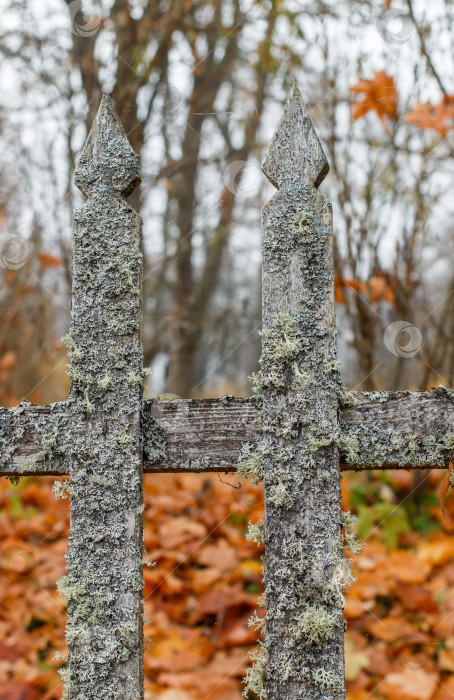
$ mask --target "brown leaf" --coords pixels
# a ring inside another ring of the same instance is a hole
[[[23,655],[22,651],[9,645],[7,645],[0,641],[0,659],[7,661],[17,661]]]
[[[369,80],[361,78],[358,83],[350,88],[350,91],[359,94],[364,94],[363,99],[356,103],[353,108],[353,120],[358,119],[370,111],[375,111],[383,124],[386,116],[394,121],[397,117],[398,97],[394,77],[387,75],[385,71],[375,71],[373,79]]]
[[[51,255],[44,252],[40,252],[39,257],[40,265],[44,268],[56,267],[61,265],[61,259]]]
[[[339,303],[344,304],[346,301],[344,293],[344,288],[351,289],[357,292],[362,295],[367,294],[367,285],[363,282],[359,280],[349,279],[340,279],[338,275],[335,275],[335,300]]]
[[[430,102],[422,103],[418,101],[411,111],[405,115],[405,121],[422,129],[435,129],[441,136],[445,136],[447,132],[454,128],[454,95],[445,95],[438,104],[434,104]]]
[[[438,566],[450,562],[454,557],[454,539],[442,534],[440,536],[429,541],[423,541],[419,547],[417,555],[419,560],[427,563],[432,566]]]
[[[402,581],[396,581],[395,587],[397,594],[401,600],[404,607],[409,610],[431,612],[435,612],[439,609],[428,589],[420,585],[414,585],[408,584]]]
[[[430,700],[437,687],[437,676],[431,673],[428,673],[421,669],[415,670],[406,669],[401,673],[392,673],[387,675],[380,687],[380,692],[392,700]]]
[[[195,553],[195,560],[199,564],[205,566],[216,567],[222,571],[226,571],[235,567],[238,563],[238,557],[235,549],[229,546],[225,540],[220,540],[216,543],[203,546]]]
[[[18,683],[7,683],[2,685],[2,691],[0,694],[0,700],[37,700],[39,697],[39,691],[34,687],[30,685],[25,685]]]

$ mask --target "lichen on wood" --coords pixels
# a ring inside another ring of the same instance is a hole
[[[262,344],[263,430],[263,463],[265,486],[265,540],[267,633],[266,635],[268,700],[324,699],[340,700],[344,695],[343,664],[343,635],[342,556],[340,526],[340,489],[337,418],[339,383],[336,353],[333,281],[331,208],[317,188],[329,168],[299,91],[294,87],[266,156],[263,170],[278,191],[263,210],[263,321]]]
[[[16,482],[22,474],[42,473],[50,475],[54,474],[67,473],[68,467],[66,452],[69,439],[69,401],[53,404],[45,407],[33,406],[25,400],[17,406],[7,410],[0,408],[0,472]]]
[[[65,673],[67,697],[73,700],[139,700],[143,699],[142,504],[143,452],[141,418],[143,396],[141,383],[128,381],[128,372],[142,377],[141,319],[142,315],[142,237],[140,217],[124,200],[140,181],[138,158],[132,150],[109,97],[104,96],[78,165],[75,182],[89,199],[73,217],[74,269],[71,330],[66,339],[71,361],[71,388],[70,419],[77,427],[67,448],[70,476],[71,512],[70,538],[67,556],[68,576],[60,586],[68,606],[67,640],[69,651],[68,667]]]
[[[13,409],[0,409],[0,474],[17,481],[21,474],[70,475],[70,482],[54,482],[56,498],[71,497],[71,527],[67,574],[58,585],[68,604],[68,667],[61,671],[66,684],[65,698],[72,700],[143,700],[142,566],[143,561],[142,534],[142,471],[233,471],[252,475],[255,483],[265,477],[266,523],[250,525],[247,537],[259,544],[266,538],[267,633],[247,674],[247,687],[261,700],[308,698],[312,700],[341,700],[344,696],[343,667],[343,588],[352,578],[349,559],[342,559],[342,544],[357,554],[361,547],[354,534],[354,517],[340,511],[339,469],[442,468],[450,463],[454,449],[454,391],[441,386],[431,392],[351,392],[340,386],[335,344],[331,206],[317,190],[329,167],[297,88],[293,90],[264,164],[265,173],[279,191],[263,210],[263,348],[261,372],[253,375],[254,395],[251,399],[222,398],[201,400],[144,401],[141,335],[142,240],[140,219],[124,200],[140,181],[137,157],[131,149],[109,98],[105,95],[76,171],[76,182],[89,199],[74,218],[74,280],[71,330],[64,339],[70,359],[71,399],[44,407],[23,403]],[[266,621],[254,614],[250,623],[262,629]]]
[[[343,409],[340,413],[339,429],[339,444],[346,466],[356,469],[391,468],[444,468],[448,465],[454,450],[454,402],[451,390],[441,386],[429,392],[374,392],[358,394],[355,399],[355,405]]]
[[[339,430],[340,470],[403,468],[447,468],[453,451],[454,402],[445,386],[428,392],[386,392],[387,400],[381,401],[367,393],[349,392],[341,388],[338,393],[339,405]],[[240,461],[242,472],[256,473],[261,479],[261,454],[256,451],[261,442],[262,406],[261,379],[256,375],[257,392],[250,399],[230,399],[227,403],[221,399],[173,400],[147,400],[143,402],[144,472],[217,471],[235,471]],[[71,400],[39,407],[26,402],[12,409],[0,409],[0,475],[17,478],[21,475],[67,475],[70,467],[65,457],[65,446],[68,442],[68,427],[76,428],[68,413]],[[282,422],[279,430],[286,433],[293,431],[290,416]],[[312,437],[311,445],[316,448],[318,441]],[[402,444],[395,452],[396,441]],[[408,419],[401,421],[404,413]],[[49,449],[51,440],[55,446]]]

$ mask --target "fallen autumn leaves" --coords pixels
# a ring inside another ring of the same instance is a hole
[[[263,516],[263,493],[247,483],[240,490],[221,482],[216,474],[208,477],[189,475],[152,475],[145,478],[145,560],[155,565],[145,567],[145,635],[153,640],[145,654],[146,700],[241,700],[241,682],[248,660],[247,652],[255,647],[256,633],[247,623],[261,593],[260,548],[243,538],[248,520],[255,522]],[[361,555],[354,557],[357,580],[347,596],[346,672],[348,683],[348,700],[383,698],[391,700],[452,700],[454,696],[454,542],[454,501],[448,497],[445,522],[437,515],[443,529],[427,538],[413,531],[399,539],[399,546],[389,551],[381,541],[378,530],[368,540]],[[68,502],[56,501],[51,493],[52,479],[26,479],[16,488],[4,480],[0,483],[0,640],[0,700],[57,700],[63,689],[56,671],[63,661],[54,659],[57,650],[64,656],[64,603],[56,591],[55,581],[64,574],[69,515]],[[239,482],[232,476],[225,477],[234,487]],[[344,493],[344,507],[349,507],[347,489]]]

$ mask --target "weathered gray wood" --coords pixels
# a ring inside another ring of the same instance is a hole
[[[71,331],[67,342],[71,358],[71,391],[70,416],[75,425],[67,452],[70,466],[71,515],[69,548],[67,554],[68,577],[60,587],[65,592],[68,608],[67,642],[69,651],[67,678],[67,694],[71,700],[140,700],[143,696],[143,578],[142,574],[143,500],[141,411],[143,398],[143,379],[141,333],[142,301],[142,243],[141,218],[123,199],[140,183],[138,156],[131,149],[110,97],[104,96],[77,167],[75,182],[89,200],[75,213],[73,230],[74,264]]]
[[[339,422],[340,432],[340,445],[343,469],[428,468],[446,468],[454,451],[454,394],[452,390],[440,387],[429,392],[374,392],[356,396],[356,406],[341,409]]]
[[[67,445],[71,438],[68,402],[62,402],[47,406],[41,406],[23,403],[16,407],[11,409],[0,408],[0,476],[41,475],[68,475],[69,467],[65,453]]]
[[[383,392],[379,394],[356,394],[356,405],[340,408],[339,417],[341,470],[404,468],[447,468],[454,449],[451,440],[454,430],[454,397],[450,390],[440,388],[427,392]],[[144,447],[144,472],[217,471],[222,472],[235,470],[244,443],[256,444],[261,435],[260,410],[248,399],[181,399],[175,400],[145,401],[143,413]],[[69,431],[68,401],[48,406],[22,405],[13,409],[0,409],[0,476],[23,475],[65,475],[69,471],[65,454]]]
[[[68,576],[59,584],[67,599],[69,660],[65,696],[71,700],[143,700],[142,565],[142,472],[149,472],[235,470],[244,443],[259,444],[265,473],[268,700],[306,698],[313,700],[339,700],[345,696],[343,676],[342,558],[340,532],[340,469],[445,468],[454,452],[454,391],[441,388],[428,393],[378,392],[353,396],[340,391],[335,346],[331,208],[317,190],[329,167],[298,90],[294,88],[267,154],[263,171],[279,190],[263,211],[263,416],[253,401],[243,399],[143,401],[141,326],[142,247],[140,218],[124,201],[140,181],[137,156],[132,151],[109,98],[105,95],[76,171],[76,183],[89,199],[75,216],[72,332],[67,338],[71,361],[71,393],[70,400],[44,407],[24,404],[10,410],[0,409],[0,475],[70,475],[71,517]]]
[[[295,85],[265,158],[263,172],[279,190],[263,209],[263,321],[262,346],[263,424],[263,462],[265,486],[265,540],[267,625],[266,646],[268,654],[267,675],[268,700],[324,700],[345,698],[344,680],[342,568],[343,564],[340,531],[340,481],[337,439],[338,375],[336,358],[331,206],[316,189],[328,171],[327,162],[300,94]]]
[[[260,434],[259,412],[254,402],[247,399],[225,399],[170,400],[145,401],[143,412],[144,456],[144,472],[178,472],[235,471],[241,450],[245,443],[256,444]],[[71,438],[68,410],[70,402],[63,402],[48,406],[22,405],[14,409],[0,409],[0,475],[64,475],[68,473],[68,461],[64,450]],[[51,448],[45,448],[51,439]]]
[[[222,399],[155,401],[146,401],[144,411],[144,471],[170,472],[185,471],[193,472],[212,471],[235,471],[242,447],[247,443],[255,445],[261,433],[258,411],[254,402],[246,399],[235,399],[227,397]]]

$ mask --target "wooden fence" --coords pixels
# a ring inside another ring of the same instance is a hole
[[[336,356],[331,207],[317,189],[328,172],[327,161],[299,92],[294,87],[265,158],[264,173],[279,191],[263,209],[263,356],[257,396],[251,399],[144,401],[141,332],[142,242],[141,219],[124,200],[140,183],[139,165],[108,96],[104,96],[76,170],[76,183],[88,199],[74,217],[74,272],[71,330],[66,339],[72,366],[70,399],[47,407],[23,403],[14,409],[0,409],[0,475],[70,475],[71,517],[67,576],[60,584],[68,605],[66,696],[72,700],[140,700],[143,696],[142,510],[143,472],[233,471],[243,454],[242,468],[265,480],[266,642],[249,679],[259,697],[271,700],[339,700],[344,697],[343,590],[346,566],[342,554],[342,518],[340,508],[340,469],[445,468],[454,448],[454,392],[443,387],[431,392],[375,392],[358,396],[341,388]]]

